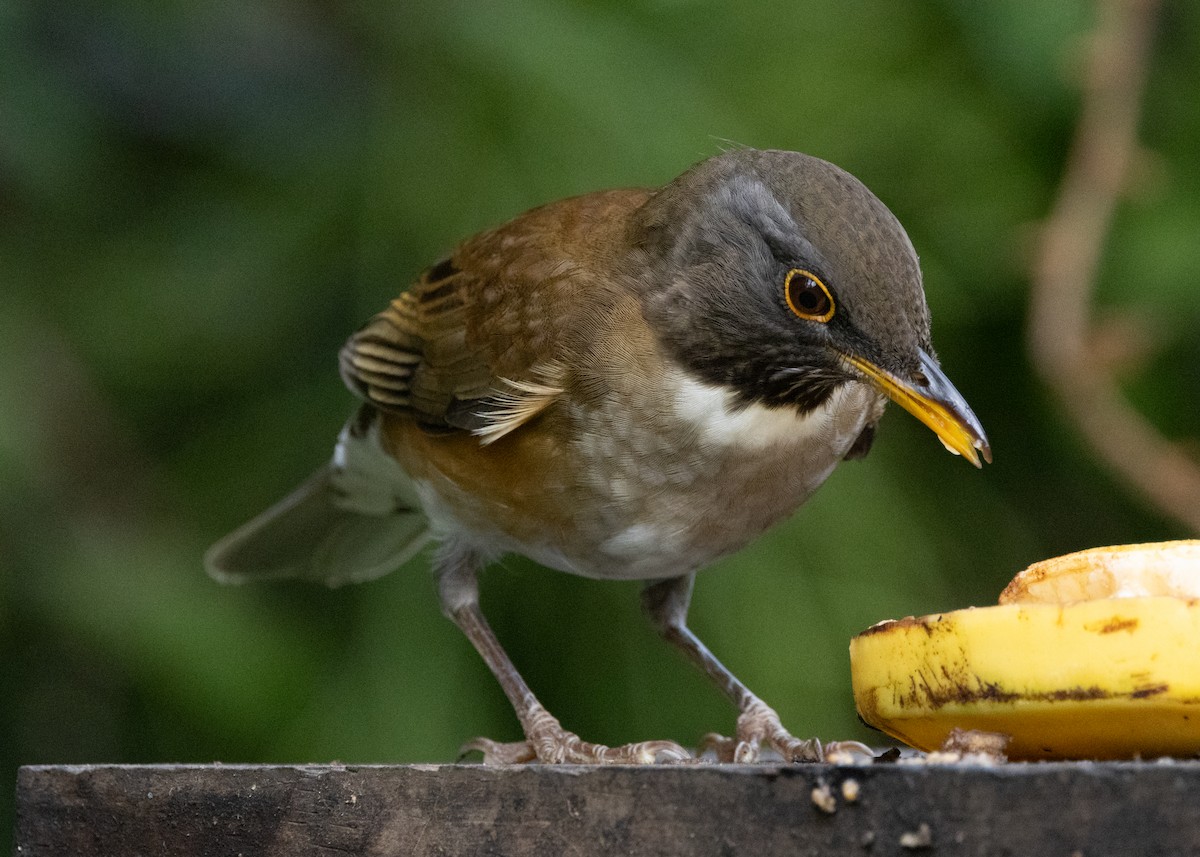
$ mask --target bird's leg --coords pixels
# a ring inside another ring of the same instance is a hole
[[[717,659],[685,624],[692,591],[694,574],[650,583],[642,592],[643,604],[653,622],[663,637],[684,651],[736,705],[739,711],[735,734],[731,739],[712,733],[703,737],[701,751],[712,749],[720,761],[746,763],[757,760],[762,744],[771,747],[787,761],[824,761],[830,754],[840,751],[862,752],[870,755],[870,749],[857,742],[838,742],[823,746],[817,738],[803,740],[792,736],[783,726],[776,712],[752,692]]]
[[[524,742],[501,743],[485,738],[476,738],[463,746],[462,752],[481,751],[486,764],[513,764],[529,762],[591,764],[599,763],[648,764],[656,762],[676,762],[691,758],[691,754],[678,744],[668,741],[649,741],[613,747],[585,742],[567,730],[540,704],[502,647],[479,607],[477,579],[478,561],[469,551],[450,549],[440,554],[437,561],[439,593],[443,611],[466,635],[496,678],[513,707],[526,737]]]

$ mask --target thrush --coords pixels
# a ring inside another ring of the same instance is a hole
[[[740,712],[732,737],[705,739],[719,758],[746,762],[768,747],[790,760],[821,759],[820,742],[795,738],[775,712],[712,655],[685,623],[695,574],[713,561],[740,548],[803,504],[841,460],[866,455],[888,398],[914,414],[952,450],[979,466],[991,453],[980,423],[938,365],[916,252],[898,220],[859,180],[829,162],[794,152],[738,149],[702,161],[662,188],[604,191],[551,203],[462,242],[349,339],[340,353],[340,375],[362,403],[338,437],[332,460],[283,501],[217,543],[205,556],[208,570],[221,581],[294,577],[339,584],[373,579],[402,565],[430,540],[441,608],[477,649],[513,706],[526,740],[507,745],[480,738],[468,744],[490,762],[639,762],[683,760],[691,754],[673,741],[649,741],[614,747],[584,742],[546,711],[514,666],[480,610],[477,580],[482,569],[501,555],[517,552],[555,570],[593,578],[645,580],[642,601],[655,627],[700,667]]]

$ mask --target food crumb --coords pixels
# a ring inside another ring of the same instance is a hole
[[[916,831],[909,831],[902,834],[899,839],[899,845],[904,848],[913,850],[929,848],[932,846],[932,833],[931,829],[927,823],[922,822]]]
[[[1006,751],[1011,738],[1009,734],[974,730],[964,730],[956,727],[951,731],[938,750],[914,756],[904,756],[897,761],[901,764],[912,765],[932,765],[965,764],[990,767],[1004,764],[1007,760]]]
[[[1006,752],[1012,736],[1004,733],[975,730],[966,730],[955,727],[950,732],[939,749],[948,753],[958,753],[964,756],[979,754],[984,754],[996,757],[997,762],[1006,760]]]
[[[825,761],[830,764],[838,766],[850,766],[859,764],[861,760],[848,750],[838,749],[827,754]]]
[[[836,799],[827,783],[821,782],[811,790],[811,799],[813,804],[824,813],[829,814],[835,813],[837,808]]]
[[[857,801],[860,795],[860,785],[856,779],[848,778],[841,784],[841,791],[843,799],[849,803],[853,803]]]
[[[1005,759],[986,753],[970,753],[964,754],[955,752],[934,751],[921,756],[909,757],[900,760],[900,764],[911,766],[929,765],[933,766],[942,765],[968,764],[985,767],[994,767],[1004,763]]]

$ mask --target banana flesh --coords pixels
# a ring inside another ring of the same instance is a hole
[[[1200,598],[1200,540],[1181,540],[1169,542],[1128,545],[1089,549],[1035,563],[1017,575],[999,597],[999,603],[1067,603],[1089,600],[1143,596],[1170,596],[1187,599]]]
[[[1009,735],[1007,754],[1011,759],[1111,759],[1195,754],[1200,748],[1200,599],[1200,542],[1098,549],[1041,563],[1022,573],[1006,591],[1005,604],[880,623],[852,639],[850,650],[854,698],[860,715],[869,724],[918,749],[936,751],[955,727]]]

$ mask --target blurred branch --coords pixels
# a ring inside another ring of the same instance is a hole
[[[1097,354],[1098,330],[1090,314],[1096,275],[1117,202],[1126,185],[1137,146],[1137,127],[1158,5],[1157,0],[1102,0],[1085,76],[1080,117],[1065,172],[1033,266],[1029,340],[1034,366],[1060,399],[1066,411],[1103,461],[1163,512],[1200,532],[1200,467],[1175,444],[1165,438],[1124,399],[1115,380],[1113,363]]]

